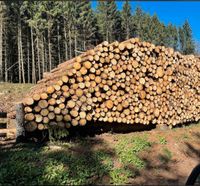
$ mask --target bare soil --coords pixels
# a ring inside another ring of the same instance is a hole
[[[22,101],[22,99],[30,89],[33,85],[34,84],[23,84],[5,83],[0,83],[0,112],[7,112],[9,118],[15,118],[15,104],[21,101]]]

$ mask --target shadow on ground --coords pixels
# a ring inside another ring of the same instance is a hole
[[[139,124],[130,124],[114,122],[111,123],[107,122],[99,122],[98,120],[98,124],[95,122],[90,122],[86,125],[83,127],[84,126],[79,126],[70,128],[69,132],[71,136],[76,136],[77,134],[81,136],[88,136],[93,137],[96,135],[97,135],[109,132],[114,133],[127,133],[139,131],[146,131],[151,130],[156,128],[156,125],[151,124],[147,125]]]

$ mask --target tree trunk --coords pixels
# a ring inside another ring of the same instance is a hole
[[[77,35],[75,34],[77,34],[75,30],[75,33],[74,44],[75,56],[77,56]]]
[[[60,49],[60,41],[59,28],[59,24],[57,24],[57,38],[58,52],[58,59],[59,65],[61,62]]]
[[[44,66],[44,70],[45,72],[48,71],[47,64],[48,57],[47,56],[47,47],[45,47],[46,40],[44,36],[43,40],[44,38],[44,60],[46,65]]]
[[[32,83],[36,83],[36,76],[35,61],[35,56],[34,49],[33,34],[33,29],[31,26],[31,41],[32,55]]]
[[[38,33],[36,37],[37,49],[37,57],[38,71],[38,75],[39,81],[41,78],[41,74],[40,61],[40,56],[39,51],[40,49],[39,44]]]
[[[44,74],[45,70],[44,71],[45,60],[45,56],[44,43],[44,36],[42,33],[41,43],[42,41],[41,46],[41,52],[42,66],[42,74]]]
[[[8,72],[7,68],[8,70],[7,56],[7,48],[5,45],[5,53],[4,57],[5,63],[5,82],[8,82]]]
[[[27,69],[28,67],[27,72],[27,77],[28,75],[27,79],[28,77],[28,83],[30,83],[30,57],[29,48],[30,48],[29,44],[29,40],[27,37],[27,67],[28,65]]]
[[[18,16],[18,75],[19,83],[21,83],[21,59],[20,44],[20,19]]]
[[[3,81],[3,19],[2,6],[2,2],[0,2],[0,82]]]
[[[64,37],[65,51],[65,60],[68,60],[68,48],[67,39],[67,35],[65,26],[66,22],[65,24],[65,18],[64,20]]]
[[[51,71],[52,67],[52,60],[51,51],[51,47],[50,34],[50,29],[48,25],[48,48],[49,62],[49,68]]]
[[[20,21],[20,31],[19,29],[20,33],[20,39],[19,37],[20,41],[20,50],[21,64],[22,78],[22,82],[25,83],[25,73],[24,66],[23,53],[22,38],[22,32],[21,19]]]
[[[83,46],[83,50],[86,51],[86,31],[84,31],[84,37]]]
[[[69,35],[69,55],[71,56],[69,56],[71,60],[72,56],[72,44],[71,35],[71,31],[70,28],[68,33]]]

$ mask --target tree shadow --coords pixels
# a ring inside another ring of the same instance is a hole
[[[80,139],[76,139],[75,141],[68,143],[60,143],[59,145],[56,143],[51,143],[50,145],[32,144],[28,143],[24,144],[16,144],[11,147],[12,148],[2,149],[0,153],[1,158],[0,169],[0,184],[43,184],[54,185],[69,184],[73,185],[88,184],[94,184],[103,183],[108,184],[110,180],[109,177],[109,173],[112,168],[113,164],[112,160],[115,155],[115,151],[111,148],[101,139],[84,138],[84,140]]]
[[[72,137],[77,135],[85,137],[86,136],[94,137],[97,135],[109,132],[112,133],[128,133],[133,132],[146,131],[151,130],[156,128],[156,125],[151,124],[147,125],[139,124],[136,125],[132,124],[121,123],[113,122],[112,123],[99,121],[98,122],[90,121],[92,122],[88,122],[85,126],[80,126],[72,127],[69,129],[69,133]]]
[[[184,147],[183,152],[184,153],[189,157],[195,159],[199,162],[200,162],[200,145],[198,145],[199,143],[198,144],[196,143],[193,144],[188,142],[185,142],[184,145],[185,149]],[[192,132],[192,133],[193,138],[197,141],[198,140],[199,142],[200,138],[200,132]]]
[[[184,165],[178,168],[176,164],[177,164],[177,162],[176,158],[169,158],[166,154],[162,153],[158,153],[154,158],[146,156],[141,159],[146,163],[145,170],[143,170],[139,171],[140,179],[136,179],[137,184],[142,184],[147,185],[151,184],[162,185],[171,185],[169,184],[176,185],[185,184],[188,178],[194,167],[200,163],[200,146],[196,143],[186,141],[182,146],[181,151],[187,157],[189,162],[189,157],[197,162],[192,168],[187,165]],[[193,132],[192,134],[195,139],[196,137],[196,141],[200,139],[200,133],[198,132]],[[181,170],[181,168],[185,169],[189,169],[187,170]],[[185,175],[186,172],[188,172],[188,175]]]

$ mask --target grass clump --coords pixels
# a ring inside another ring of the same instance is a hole
[[[162,136],[158,136],[159,143],[163,145],[167,144],[167,142],[166,138]]]
[[[135,166],[136,168],[140,169],[145,167],[145,163],[143,160],[139,158],[138,153],[150,147],[151,145],[151,143],[146,140],[148,139],[141,137],[137,137],[130,140],[130,141],[126,139],[123,140],[118,143],[116,149],[118,157],[119,155],[119,159],[126,167],[126,165],[131,164]]]
[[[112,183],[116,185],[124,184],[127,183],[128,179],[133,176],[132,175],[132,174],[130,170],[123,168],[118,168],[114,169],[110,172],[111,182]]]

